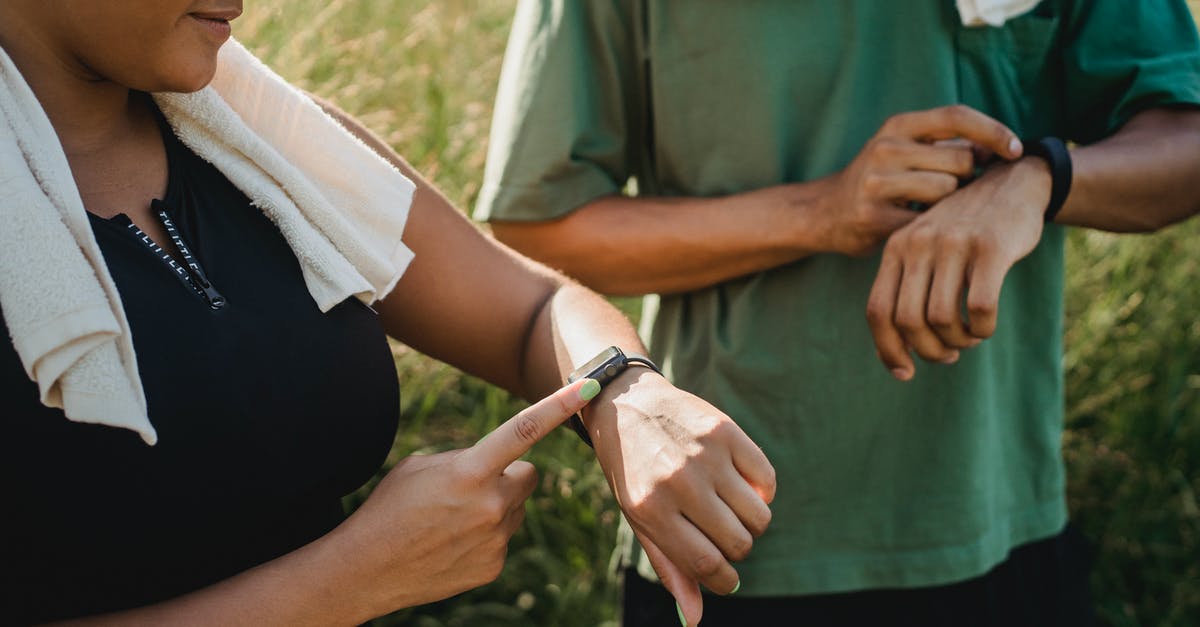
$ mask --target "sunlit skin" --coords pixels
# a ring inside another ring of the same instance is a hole
[[[230,22],[242,14],[241,0],[126,0],[119,2],[80,0],[11,0],[0,4],[0,44],[15,62],[38,97],[59,136],[87,210],[106,218],[123,212],[158,243],[172,251],[164,230],[150,215],[150,200],[163,196],[167,179],[166,156],[154,114],[146,102],[130,91],[195,91],[209,84],[216,70],[218,50],[231,34]]]
[[[268,625],[356,624],[399,608],[435,601],[495,579],[503,563],[508,539],[521,523],[524,501],[537,483],[532,467],[515,459],[534,442],[504,443],[529,432],[532,418],[539,438],[581,408],[571,388],[500,428],[500,453],[481,454],[468,449],[400,461],[353,516],[330,533],[282,557],[214,585],[162,603],[85,620],[85,624],[146,625],[190,623]],[[236,1],[189,2],[164,0],[7,0],[0,5],[0,44],[25,76],[57,132],[86,210],[103,218],[123,213],[162,245],[168,240],[149,212],[150,200],[163,196],[167,181],[166,155],[148,91],[193,91],[205,87],[216,71],[217,54],[242,6]],[[417,183],[404,238],[416,256],[391,295],[375,305],[386,333],[414,348],[531,400],[553,394],[569,371],[612,344],[634,353],[647,352],[626,318],[602,298],[487,238],[398,155],[349,117],[333,109],[340,122]],[[723,594],[735,589],[739,579],[732,562],[742,558],[770,521],[776,474],[763,453],[726,414],[642,368],[631,368],[591,402],[585,415],[604,474],[659,571],[694,625],[701,615],[700,585]]]

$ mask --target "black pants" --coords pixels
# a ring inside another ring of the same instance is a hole
[[[1088,583],[1091,559],[1089,546],[1074,528],[1069,526],[1061,535],[1015,548],[1006,560],[980,577],[949,585],[922,588],[871,590],[838,594],[783,597],[704,596],[703,627],[778,625],[801,625],[805,627],[909,626],[932,627],[1093,627],[1094,617]],[[646,581],[630,568],[625,573],[623,591],[623,627],[667,627],[679,624],[674,600],[660,585]]]

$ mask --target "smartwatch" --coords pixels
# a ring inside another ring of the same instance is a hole
[[[646,367],[661,375],[661,370],[648,358],[638,355],[627,355],[616,346],[610,346],[568,375],[567,382],[571,383],[582,378],[588,378],[596,380],[602,388],[606,386],[614,379],[626,370],[631,365],[638,365]],[[592,446],[592,442],[579,414],[575,414],[569,419],[568,424],[588,446]]]

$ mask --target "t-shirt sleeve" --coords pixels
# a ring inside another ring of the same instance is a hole
[[[517,8],[500,79],[483,182],[473,217],[480,220],[543,220],[559,217],[596,198],[620,192],[631,175],[631,154],[639,113],[637,50],[632,2],[616,0],[521,0]]]
[[[1091,143],[1112,134],[1136,114],[1152,107],[1200,104],[1200,44],[1190,11],[1183,0],[1073,0],[1066,3],[1068,17],[1064,46],[1066,112],[1070,112],[1070,139],[1082,144]]]

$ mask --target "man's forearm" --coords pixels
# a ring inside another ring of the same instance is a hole
[[[1190,217],[1200,209],[1200,111],[1155,109],[1136,115],[1117,133],[1104,141],[1073,150],[1074,179],[1070,195],[1055,221],[1059,223],[1117,232],[1143,232],[1155,230]]]
[[[572,276],[599,292],[614,295],[681,292],[709,286],[729,279],[789,263],[820,250],[822,239],[819,205],[828,185],[824,180],[811,183],[778,186],[718,198],[651,198],[611,196],[598,199],[557,220],[544,222],[496,222],[491,226],[496,237],[510,246]]]

